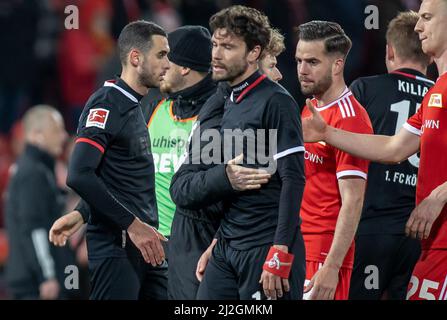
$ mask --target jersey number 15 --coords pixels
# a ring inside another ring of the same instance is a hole
[[[410,115],[410,107],[411,101],[407,100],[403,100],[397,103],[391,104],[390,109],[393,113],[394,112],[398,113],[397,121],[396,123],[395,134],[397,134],[409,117]],[[419,161],[420,161],[417,153],[409,157],[408,160],[410,164],[418,168],[419,166]],[[416,113],[422,104],[418,103],[416,105],[416,109]]]

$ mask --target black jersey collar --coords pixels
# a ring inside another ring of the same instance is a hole
[[[409,78],[421,80],[429,83],[434,84],[434,82],[430,80],[422,73],[414,69],[406,68],[403,68],[395,70],[389,73],[394,74],[396,74]]]
[[[139,103],[143,97],[144,96],[140,94],[134,90],[123,80],[118,76],[115,79],[111,80],[107,80],[104,84],[104,86],[109,87],[113,87],[118,90],[128,98],[132,101],[136,103]]]
[[[234,86],[232,86],[232,91],[230,96],[230,100],[233,102],[238,103],[254,88],[267,77],[266,76],[265,74],[261,74],[259,71],[255,71],[253,74],[246,79],[240,83]]]

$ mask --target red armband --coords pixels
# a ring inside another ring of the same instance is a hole
[[[286,253],[272,246],[269,251],[265,262],[263,266],[263,270],[267,271],[276,275],[280,276],[281,278],[288,279],[294,258],[293,254]]]

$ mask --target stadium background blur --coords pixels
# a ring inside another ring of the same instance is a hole
[[[4,226],[3,203],[4,193],[14,161],[23,150],[23,131],[20,119],[26,110],[37,104],[48,104],[58,108],[64,117],[67,129],[72,136],[75,132],[78,118],[87,99],[102,83],[120,72],[119,61],[114,49],[116,40],[121,30],[128,22],[139,19],[153,20],[169,32],[180,26],[190,24],[208,26],[208,18],[220,9],[235,4],[241,4],[254,7],[266,13],[272,24],[285,35],[286,51],[278,57],[278,66],[283,75],[282,85],[292,93],[301,106],[304,100],[299,90],[294,56],[296,43],[294,28],[304,22],[317,19],[334,21],[340,24],[353,41],[353,47],[348,58],[345,76],[349,85],[357,77],[387,72],[384,61],[386,25],[400,11],[411,9],[418,11],[420,0],[251,0],[243,1],[221,0],[9,0],[2,0],[0,6],[0,125],[0,300],[9,298],[3,272],[8,253],[8,248]],[[78,197],[65,186],[66,167],[72,144],[71,138],[67,144],[66,151],[57,163],[56,170],[59,185],[67,194],[66,212],[72,211]],[[66,30],[63,23],[68,15],[63,10],[69,5],[76,5],[79,9],[79,30]],[[379,29],[365,29],[365,20],[368,15],[364,9],[369,5],[376,5],[379,10]],[[79,245],[80,240],[75,237],[70,245],[77,247],[78,264],[85,266],[87,262],[85,245]],[[436,78],[435,69],[431,69],[431,78]]]

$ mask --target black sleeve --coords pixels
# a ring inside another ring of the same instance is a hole
[[[275,160],[293,153],[304,151],[304,145],[301,124],[301,119],[298,106],[292,97],[282,93],[276,93],[270,98],[264,113],[265,128],[276,130],[276,144],[270,143],[270,148],[274,148],[272,151],[274,160]]]
[[[277,93],[271,97],[266,108],[265,115],[265,119],[267,128],[277,130],[276,139],[276,150],[273,157],[276,162],[277,172],[281,181],[281,191],[279,207],[278,223],[275,235],[274,243],[284,245],[291,246],[296,236],[296,232],[299,224],[299,214],[305,181],[304,168],[304,147],[301,124],[301,119],[298,106],[291,96],[281,93]]]
[[[297,232],[300,221],[299,215],[305,183],[304,162],[304,152],[299,152],[288,155],[277,160],[277,171],[282,182],[279,209],[278,224],[275,235],[274,244],[282,245],[286,245],[290,248],[297,235],[296,232]]]
[[[197,210],[215,203],[227,197],[233,192],[233,189],[226,174],[225,165],[220,165],[204,170],[200,170],[200,165],[194,164],[183,164],[174,176],[171,182],[170,191],[171,197],[176,205],[188,209]]]
[[[75,210],[79,211],[83,219],[84,223],[88,222],[88,221],[90,214],[90,208],[88,204],[82,199],[78,202],[78,203],[74,209]]]
[[[200,145],[200,150],[209,141],[201,141],[200,132],[210,129],[219,129],[225,101],[229,93],[229,86],[225,83],[219,83],[216,93],[209,98],[203,106],[199,114],[197,123],[201,126],[196,126],[192,133],[187,155],[184,162],[174,176],[171,182],[170,193],[172,198],[176,205],[189,209],[196,210],[220,201],[233,192],[233,189],[226,174],[225,165],[219,165],[215,166],[202,164],[200,160],[200,156],[196,155],[191,145],[192,142]]]
[[[22,248],[27,261],[27,266],[34,271],[39,283],[49,279],[53,279],[56,277],[55,262],[55,257],[52,256],[48,239],[48,234],[49,228],[53,222],[50,213],[53,209],[55,199],[51,194],[49,178],[46,176],[46,172],[37,169],[28,174],[26,183],[23,183],[19,191],[21,202],[19,209],[18,215],[22,217],[21,220],[26,222],[23,226],[25,233],[22,239]]]
[[[97,176],[96,172],[102,159],[104,153],[111,141],[117,136],[123,125],[121,115],[117,107],[112,104],[104,103],[90,108],[85,108],[81,116],[78,131],[78,137],[70,160],[67,181],[67,185],[76,191],[87,203],[90,207],[95,209],[101,214],[118,226],[122,230],[126,230],[135,218],[134,214],[121,203],[116,198],[101,179]]]
[[[95,147],[88,143],[76,143],[69,166],[67,181],[67,185],[72,188],[92,207],[99,211],[105,217],[121,228],[121,230],[127,230],[130,225],[135,219],[135,215],[121,203],[117,199],[108,189],[102,180],[97,176],[95,172],[102,158],[102,153]]]

